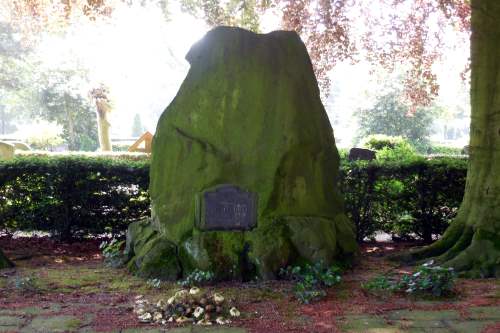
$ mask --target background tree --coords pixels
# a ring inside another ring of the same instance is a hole
[[[416,260],[434,256],[439,262],[460,271],[467,271],[469,275],[479,277],[500,277],[500,201],[500,137],[500,43],[500,26],[497,22],[500,18],[500,3],[496,0],[472,0],[471,75],[471,131],[468,174],[465,195],[457,216],[440,240],[427,247],[409,254],[405,259]]]
[[[132,137],[137,137],[141,136],[144,132],[144,127],[141,120],[140,114],[135,114],[133,121],[132,130]]]
[[[101,151],[112,151],[112,146],[110,134],[110,127],[109,114],[112,110],[110,101],[108,97],[109,91],[103,86],[91,90],[90,94],[94,101],[96,106],[97,122],[98,125],[99,143]]]
[[[346,60],[357,61],[364,58],[376,65],[381,65],[388,69],[394,69],[396,65],[405,68],[404,91],[407,100],[415,106],[422,105],[429,105],[439,90],[432,67],[433,63],[440,59],[445,32],[451,23],[457,31],[469,32],[470,26],[470,8],[468,0],[376,0],[378,10],[372,11],[374,0],[266,0],[257,2],[244,0],[180,0],[191,13],[204,13],[203,17],[209,25],[238,25],[258,32],[260,21],[249,24],[243,17],[258,17],[267,10],[274,9],[282,14],[282,29],[297,31],[307,46],[322,92],[327,94],[330,83],[329,72],[336,64]],[[466,32],[462,38],[468,38]]]
[[[4,22],[0,22],[0,134],[4,135],[14,132],[16,128],[14,121],[20,118],[23,109],[33,105],[34,98],[28,94],[20,93],[26,87],[24,83],[27,81],[31,69],[23,59],[30,54],[31,49],[18,41],[15,37],[15,31],[10,25]]]
[[[15,118],[13,114],[7,111],[6,110],[6,106],[4,105],[0,105],[0,135],[3,135],[14,132],[16,130],[16,126],[13,123],[14,118]]]
[[[96,120],[94,120],[95,108],[88,99],[83,96],[76,91],[76,87],[71,87],[84,80],[76,71],[63,70],[44,73],[48,78],[47,82],[42,84],[40,93],[41,105],[37,112],[32,112],[32,114],[49,121],[54,121],[63,126],[63,130],[62,137],[66,140],[69,150],[77,150],[95,151],[98,145],[97,130]]]
[[[95,150],[97,146],[97,126],[90,116],[94,110],[88,99],[81,95],[78,88],[87,84],[86,73],[79,68],[71,69],[56,69],[44,68],[32,49],[23,44],[15,29],[5,22],[0,22],[0,133],[5,134],[14,132],[15,128],[11,123],[24,119],[28,120],[38,119],[57,123],[63,126],[62,138],[68,143],[69,150]]]
[[[400,92],[393,91],[377,97],[375,104],[371,108],[360,110],[356,115],[358,119],[358,141],[367,136],[373,134],[384,134],[390,136],[400,136],[407,139],[415,147],[423,151],[428,144],[428,137],[431,133],[431,127],[433,119],[433,114],[432,109],[420,107],[412,112],[409,106],[402,102]]]

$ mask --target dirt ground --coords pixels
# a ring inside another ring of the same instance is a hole
[[[0,238],[0,248],[16,263],[16,269],[0,270],[0,332],[200,332],[204,331],[233,333],[256,332],[429,332],[500,332],[500,279],[488,279],[478,280],[458,279],[455,296],[443,299],[425,299],[396,294],[368,292],[361,287],[362,283],[379,274],[410,272],[412,267],[401,267],[387,260],[387,254],[407,248],[413,244],[397,244],[385,243],[365,244],[354,268],[343,275],[342,283],[329,289],[327,297],[323,300],[309,305],[302,305],[293,298],[292,284],[284,281],[245,283],[234,282],[220,283],[208,288],[216,290],[232,301],[242,313],[242,317],[232,321],[230,327],[216,327],[209,329],[194,327],[159,326],[152,324],[140,324],[132,313],[134,296],[143,295],[153,301],[171,296],[179,287],[172,283],[165,283],[159,289],[149,286],[145,280],[129,275],[125,270],[105,267],[98,248],[99,241],[88,241],[69,244],[61,244],[46,238],[12,238],[5,236]],[[23,284],[28,278],[33,284]]]

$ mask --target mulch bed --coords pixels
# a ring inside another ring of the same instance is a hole
[[[393,244],[389,243],[375,244],[364,244],[361,248],[362,253],[354,268],[344,274],[342,284],[330,289],[326,298],[321,301],[308,305],[300,305],[289,293],[278,299],[241,299],[237,305],[244,316],[233,321],[233,325],[246,328],[251,332],[309,332],[339,332],[339,322],[345,315],[360,314],[371,314],[383,317],[390,311],[399,310],[425,310],[438,311],[450,309],[457,310],[465,319],[471,306],[500,306],[499,283],[486,280],[471,280],[459,279],[456,288],[459,292],[455,298],[443,301],[426,302],[399,294],[373,295],[361,288],[361,283],[368,280],[374,276],[389,271],[400,273],[411,271],[411,267],[399,267],[386,259],[387,254],[415,245],[411,243]],[[129,293],[93,293],[87,294],[77,291],[60,293],[54,292],[31,295],[24,295],[0,288],[0,308],[13,310],[28,307],[49,308],[51,304],[59,304],[60,308],[47,315],[66,314],[76,315],[82,318],[92,316],[91,328],[96,331],[107,331],[135,327],[155,327],[151,325],[140,325],[132,312],[133,299],[136,294],[132,289]],[[91,267],[102,267],[102,257],[99,252],[100,240],[89,240],[63,244],[45,237],[17,238],[2,236],[0,240],[0,248],[21,267],[50,267],[55,266],[63,269],[68,266]],[[224,288],[259,288],[258,284],[254,286],[237,282],[220,283],[214,287],[224,295]],[[289,291],[293,288],[289,282],[274,281],[265,283],[266,288]],[[498,332],[500,328],[499,324],[488,326],[485,332]],[[0,273],[5,275],[16,274],[14,270],[7,270]]]

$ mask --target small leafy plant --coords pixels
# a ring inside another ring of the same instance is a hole
[[[15,290],[22,294],[29,293],[40,293],[42,290],[40,286],[40,284],[37,278],[35,277],[16,277],[13,282],[13,286]]]
[[[152,278],[154,279],[148,279],[146,283],[147,283],[148,286],[152,288],[157,289],[161,288],[161,280],[157,278]]]
[[[294,293],[297,299],[302,303],[308,304],[313,301],[318,300],[326,296],[326,292],[325,289],[341,282],[341,269],[335,265],[326,269],[321,261],[312,265],[308,264],[304,266],[289,266],[286,268],[280,270],[280,275],[281,277],[295,282]]]
[[[362,284],[362,288],[372,291],[385,290],[394,290],[396,283],[395,283],[387,277],[382,275],[378,275],[372,279],[367,282]]]
[[[432,266],[435,262],[431,261],[419,266],[417,270],[411,274],[404,274],[398,279],[393,279],[383,276],[377,276],[361,286],[365,289],[373,291],[380,290],[386,290],[399,292],[403,292],[409,294],[418,294],[422,295],[429,294],[439,297],[452,292],[456,275],[452,268],[446,268],[439,266]]]
[[[102,252],[103,258],[104,256],[104,261],[107,266],[114,267],[119,267],[123,262],[123,257],[122,248],[125,242],[124,240],[119,240],[114,238],[109,241],[103,241],[99,247]]]
[[[197,269],[195,269],[195,270],[188,274],[185,279],[182,280],[178,282],[178,284],[184,287],[202,286],[205,285],[209,284],[213,282],[215,278],[215,274],[213,272],[209,271],[204,271]]]
[[[453,268],[446,268],[439,266],[433,266],[433,260],[419,267],[417,271],[412,274],[404,274],[398,284],[398,289],[403,290],[407,293],[411,294],[420,293],[428,293],[439,297],[452,291],[454,284],[456,275]]]

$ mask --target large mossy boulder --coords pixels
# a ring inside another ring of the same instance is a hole
[[[328,265],[339,259],[352,256],[356,249],[353,226],[343,213],[343,203],[337,184],[339,161],[332,129],[320,98],[318,86],[306,48],[295,32],[278,31],[267,34],[256,34],[239,28],[219,27],[207,33],[205,37],[193,46],[186,57],[191,67],[177,95],[161,116],[154,136],[150,177],[150,193],[152,204],[152,216],[150,221],[133,224],[129,229],[127,249],[130,269],[141,275],[168,278],[184,275],[194,269],[211,270],[221,278],[249,278],[254,275],[264,278],[274,278],[281,267],[292,264],[321,261]],[[223,184],[231,184],[256,196],[256,226],[249,230],[209,231],[200,229],[196,222],[196,197]]]
[[[2,269],[9,268],[14,266],[12,262],[5,256],[1,249],[0,250],[0,269]]]

